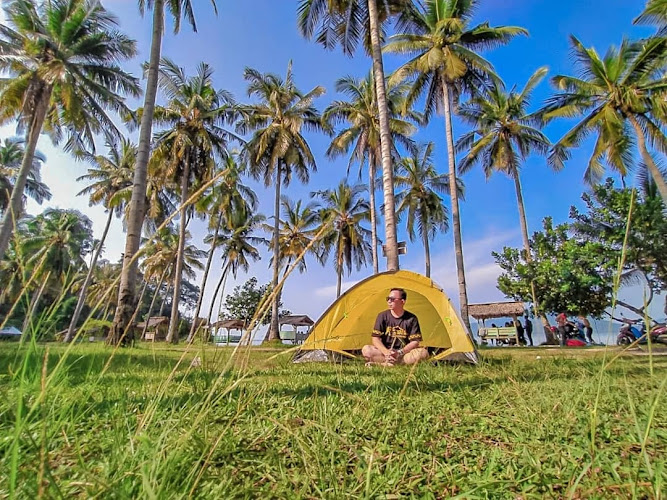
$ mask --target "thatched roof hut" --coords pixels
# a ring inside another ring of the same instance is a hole
[[[211,324],[211,327],[214,329],[223,328],[228,329],[243,330],[246,326],[244,320],[238,319],[223,319],[225,320],[220,320]]]
[[[308,327],[313,325],[314,321],[306,315],[289,315],[287,316],[282,316],[279,320],[280,325],[290,325],[295,327],[299,327],[303,326]]]
[[[170,318],[163,316],[157,316],[148,318],[145,340],[157,341],[166,339]],[[139,331],[143,331],[146,326],[146,322],[145,321],[136,324],[136,329]]]
[[[491,318],[509,317],[514,318],[519,316],[523,316],[525,310],[523,302],[499,302],[497,303],[469,304],[469,315],[478,320],[483,320]]]

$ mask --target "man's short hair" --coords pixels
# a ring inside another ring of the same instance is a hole
[[[393,288],[390,290],[390,294],[392,291],[396,291],[400,292],[401,296],[400,298],[405,301],[407,299],[407,295],[406,291],[402,288]]]

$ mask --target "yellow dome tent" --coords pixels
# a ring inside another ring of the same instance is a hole
[[[404,288],[407,293],[406,309],[418,316],[423,338],[421,345],[434,353],[432,360],[455,360],[477,363],[477,355],[475,346],[445,293],[430,279],[410,271],[400,270],[377,274],[358,283],[336,300],[316,322],[295,359],[305,361],[312,357],[307,355],[315,351],[325,351],[351,355],[350,351],[359,351],[365,345],[371,343],[371,333],[377,314],[387,308],[386,297],[392,287]],[[315,359],[327,359],[323,356]]]

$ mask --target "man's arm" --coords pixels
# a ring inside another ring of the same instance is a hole
[[[418,320],[416,316],[414,316],[411,327],[409,333],[409,337],[410,342],[406,346],[402,348],[403,356],[414,349],[418,348],[422,339],[420,327]]]

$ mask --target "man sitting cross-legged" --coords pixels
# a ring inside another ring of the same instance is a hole
[[[388,310],[381,312],[376,319],[372,335],[372,345],[364,345],[362,353],[368,364],[376,364],[386,366],[392,366],[396,364],[414,364],[428,357],[428,351],[424,348],[418,347],[422,338],[418,318],[403,308],[407,298],[405,290],[398,288],[392,288],[387,298]]]

